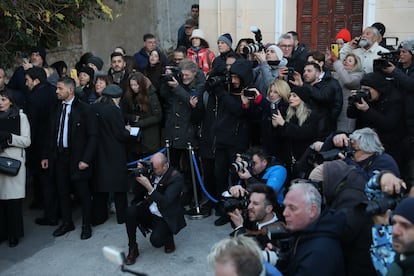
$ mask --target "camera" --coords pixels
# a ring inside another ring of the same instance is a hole
[[[173,81],[173,77],[174,78],[179,82],[181,82],[181,70],[179,67],[175,66],[167,66],[166,68],[171,70],[172,72],[173,73],[169,73],[161,74],[160,78],[161,82],[166,82]]]
[[[241,157],[242,161],[237,161],[232,163],[230,167],[230,173],[236,173],[242,171],[243,171],[248,168],[251,164],[251,156],[248,154],[240,154],[240,159]]]
[[[245,54],[245,55],[261,51],[264,49],[264,45],[261,43],[262,39],[262,35],[260,29],[256,26],[251,26],[250,31],[254,33],[255,35],[255,37],[256,43],[251,45],[246,45],[243,49],[243,54]]]
[[[389,197],[380,198],[369,201],[366,205],[365,209],[365,213],[369,216],[373,216],[384,213],[389,209],[394,209],[403,198],[402,194],[400,194],[395,196]]]
[[[307,157],[307,161],[308,165],[313,165],[314,163],[319,164],[321,164],[326,161],[331,161],[339,159],[339,155],[340,153],[346,157],[351,156],[354,154],[355,150],[352,148],[350,139],[348,139],[348,146],[341,148],[335,148],[325,151],[321,151],[319,152],[315,151],[312,153]]]
[[[213,76],[209,77],[206,82],[206,88],[208,91],[218,86],[222,85],[224,86],[230,83],[231,81],[230,76],[227,74],[223,74],[225,75],[221,75]]]
[[[366,101],[370,100],[371,98],[370,90],[366,88],[362,88],[358,90],[357,89],[356,93],[348,98],[348,103],[349,105],[353,105],[356,103],[362,103],[361,100],[362,99],[364,99]]]
[[[136,168],[132,168],[128,169],[129,173],[133,176],[144,176],[148,178],[152,175],[153,171],[153,166],[151,162],[149,161],[139,161],[139,163],[143,166]]]
[[[264,259],[271,264],[275,266],[277,264],[279,268],[284,267],[288,264],[287,263],[295,244],[295,237],[285,228],[280,225],[276,225],[268,227],[267,231],[271,241],[270,241],[274,247],[274,251],[262,251],[262,255]]]
[[[387,67],[389,67],[389,63],[396,65],[398,64],[400,58],[399,55],[400,54],[399,50],[395,50],[388,52],[384,52],[384,53],[380,51],[377,53],[380,57],[379,59],[375,59],[373,62],[374,73],[375,72],[379,72],[383,69]]]
[[[249,204],[249,201],[248,196],[244,196],[246,197],[239,198],[227,197],[223,197],[222,202],[225,213],[235,211],[233,210],[238,209],[242,211],[242,213],[245,213]]]

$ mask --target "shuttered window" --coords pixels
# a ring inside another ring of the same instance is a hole
[[[363,13],[363,0],[353,0],[349,1],[337,0],[297,0],[297,33],[298,31],[300,41],[306,45],[308,49],[324,51],[328,45],[334,41],[335,36],[341,28],[347,28],[351,33],[351,38],[360,35],[362,31]]]

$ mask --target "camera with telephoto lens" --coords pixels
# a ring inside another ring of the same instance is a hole
[[[389,63],[396,65],[399,63],[400,56],[400,51],[398,50],[392,50],[394,51],[387,52],[383,52],[379,51],[377,54],[381,57],[378,59],[374,59],[373,64],[374,72],[381,72],[383,68],[384,69],[390,66]]]
[[[182,79],[181,74],[181,70],[179,67],[175,66],[167,66],[166,69],[170,69],[171,71],[171,73],[169,73],[161,74],[160,78],[161,82],[166,82],[173,81],[173,78],[175,78],[180,84]]]
[[[394,195],[395,196],[387,196],[383,198],[379,198],[371,200],[366,203],[365,212],[367,215],[371,217],[377,215],[385,213],[388,209],[394,210],[396,207],[403,198],[405,198],[404,193],[403,191],[402,193]]]
[[[307,159],[307,163],[310,165],[317,164],[321,164],[326,161],[331,161],[339,159],[339,155],[340,153],[346,157],[351,156],[353,155],[355,151],[352,147],[350,138],[349,140],[348,138],[348,146],[340,148],[334,148],[330,150],[317,152],[318,151],[315,151],[308,156]]]
[[[288,263],[289,257],[292,253],[295,243],[295,237],[286,228],[281,225],[276,225],[267,227],[268,236],[270,237],[271,243],[274,247],[272,251],[262,251],[262,255],[264,260],[275,266],[277,265],[278,268],[285,268]]]
[[[136,168],[132,168],[128,169],[129,173],[133,176],[144,176],[148,178],[153,174],[153,166],[151,162],[149,161],[140,161],[138,162],[142,165],[141,166]]]
[[[362,88],[358,90],[357,90],[355,94],[350,96],[348,99],[348,103],[350,106],[355,104],[356,103],[362,103],[361,99],[363,99],[366,101],[370,100],[371,98],[370,90],[366,88]]]
[[[241,157],[242,161],[237,161],[232,163],[230,167],[230,173],[236,173],[242,171],[243,171],[248,168],[251,164],[251,156],[247,154],[240,154],[240,159]]]
[[[242,213],[247,213],[247,208],[249,204],[249,196],[247,195],[245,196],[240,198],[228,197],[223,197],[222,200],[223,207],[225,212],[231,212],[235,210],[236,209],[238,209],[242,211]]]
[[[255,44],[247,45],[244,47],[243,48],[243,54],[249,54],[261,51],[265,48],[261,41],[262,41],[262,35],[260,29],[256,26],[251,26],[250,31],[254,33],[256,42]]]

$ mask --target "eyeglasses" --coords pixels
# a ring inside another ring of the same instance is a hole
[[[280,48],[291,48],[294,46],[292,45],[279,45]]]

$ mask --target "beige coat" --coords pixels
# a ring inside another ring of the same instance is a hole
[[[8,157],[20,160],[22,163],[19,172],[17,176],[8,176],[0,173],[0,200],[17,199],[25,197],[26,171],[25,162],[26,157],[25,148],[29,147],[31,142],[30,135],[30,126],[26,115],[21,111],[20,114],[20,135],[12,134],[12,142],[9,147],[4,150],[4,152],[0,153],[0,156]]]

